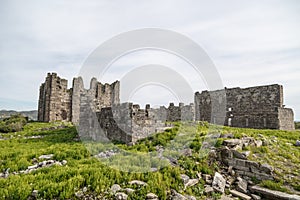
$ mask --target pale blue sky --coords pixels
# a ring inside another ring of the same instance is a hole
[[[225,87],[242,87],[278,83],[284,86],[285,103],[287,107],[292,107],[296,115],[296,119],[300,120],[300,89],[299,85],[300,71],[300,2],[296,0],[254,0],[250,1],[242,0],[211,1],[187,0],[156,0],[148,1],[118,0],[114,1],[108,0],[86,1],[46,0],[42,1],[38,0],[17,1],[13,0],[0,0],[0,109],[7,109],[26,110],[37,109],[38,92],[39,86],[47,73],[54,71],[71,82],[72,77],[77,75],[83,62],[94,49],[103,42],[117,34],[139,28],[152,27],[168,29],[184,34],[202,46],[215,64]],[[114,64],[112,69],[103,81],[112,81],[119,78],[124,71],[119,71],[118,67],[148,64],[154,60],[158,63],[172,65],[190,81],[194,90],[206,89],[203,84],[193,84],[193,76],[178,58],[156,52],[146,51],[123,57]],[[153,95],[145,90],[135,94],[134,100],[144,104],[145,98],[153,104],[162,103],[164,99],[150,99]],[[171,96],[166,93],[160,96],[166,98]]]

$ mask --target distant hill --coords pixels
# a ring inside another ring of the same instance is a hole
[[[0,110],[0,119],[1,119],[11,116],[11,115],[20,114],[29,118],[29,120],[37,120],[37,115],[38,111],[36,110],[26,111],[22,111],[6,110]]]

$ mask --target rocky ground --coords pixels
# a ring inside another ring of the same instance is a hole
[[[225,200],[236,199],[285,199],[300,200],[299,190],[296,190],[300,180],[299,165],[299,137],[295,131],[295,136],[290,136],[288,132],[262,131],[226,128],[221,134],[216,145],[209,148],[206,164],[210,169],[203,168],[200,160],[196,158],[197,149],[192,145],[180,151],[181,157],[173,158],[165,156],[166,147],[164,143],[167,138],[162,133],[163,140],[159,137],[138,144],[134,146],[118,145],[127,150],[144,149],[143,151],[155,150],[160,158],[168,161],[171,167],[166,169],[152,168],[150,172],[143,175],[118,172],[100,164],[96,159],[111,159],[118,156],[122,151],[114,149],[106,149],[92,155],[87,152],[73,128],[65,124],[57,123],[53,124],[30,124],[21,132],[5,134],[1,134],[0,146],[3,150],[0,154],[0,164],[3,171],[0,175],[0,194],[6,198],[19,199],[117,199],[121,200],[130,199],[165,199],[182,200],[205,199],[221,199]],[[201,133],[206,129],[201,126],[197,128]],[[190,127],[186,127],[187,132],[191,131]],[[194,144],[200,144],[195,139]]]

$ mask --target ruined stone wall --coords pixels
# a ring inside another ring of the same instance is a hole
[[[225,88],[224,90],[210,91],[204,91],[201,93],[195,93],[195,98],[196,120],[208,121],[212,123],[238,127],[260,128],[279,129],[292,129],[291,124],[293,124],[293,114],[283,108],[283,89],[281,85],[275,84],[276,85],[272,85],[244,88]]]
[[[80,116],[80,104],[81,94],[85,93],[94,103],[92,107],[94,112],[99,111],[101,108],[109,106],[120,103],[119,96],[119,80],[111,84],[100,84],[95,77],[91,81],[90,87],[87,91],[84,87],[82,77],[74,78],[73,80],[73,84],[71,89],[67,89],[68,82],[64,79],[62,79],[55,73],[48,73],[45,82],[41,84],[40,89],[39,97],[38,114],[38,120],[47,122],[59,120],[64,121],[71,121],[75,124],[78,124]]]
[[[101,112],[97,112],[97,116],[101,127],[109,139],[114,140],[122,141],[126,143],[134,143],[139,140],[146,138],[155,133],[160,132],[166,127],[166,122],[171,121],[188,120],[190,121],[194,119],[193,104],[184,106],[183,103],[176,107],[172,102],[168,108],[162,106],[159,108],[151,108],[149,104],[146,105],[145,109],[141,109],[139,105],[134,105],[131,103],[123,103],[118,105],[114,105],[113,107],[109,107],[101,108]],[[189,113],[185,115],[181,115],[181,113],[185,111]]]
[[[72,91],[67,89],[67,80],[59,78],[56,73],[51,73],[53,74],[48,73],[45,82],[41,85],[40,90],[38,112],[38,120],[43,121],[57,121],[55,120],[70,121],[71,119],[71,95]]]
[[[294,115],[293,110],[289,108],[278,108],[279,127],[279,129],[284,130],[295,130]]]

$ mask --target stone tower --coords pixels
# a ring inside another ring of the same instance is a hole
[[[38,110],[38,120],[47,122],[52,121],[60,120],[67,121],[71,121],[71,90],[68,90],[67,87],[68,83],[66,79],[62,79],[55,73],[48,73],[45,81],[40,87],[39,99]]]

